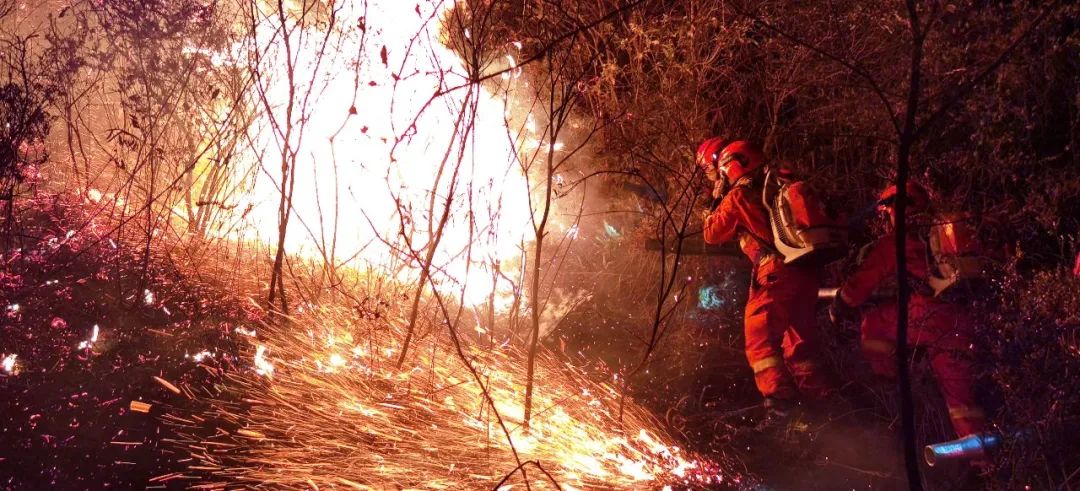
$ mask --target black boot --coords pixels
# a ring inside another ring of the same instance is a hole
[[[764,400],[763,404],[765,411],[764,417],[757,425],[758,431],[767,432],[784,432],[792,420],[799,406],[798,402],[793,400],[768,397]]]

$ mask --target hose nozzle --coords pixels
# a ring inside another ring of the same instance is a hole
[[[997,433],[984,432],[970,435],[959,439],[928,445],[924,449],[924,459],[929,466],[934,466],[939,460],[978,459],[986,457],[989,452],[1001,445],[1001,435]]]

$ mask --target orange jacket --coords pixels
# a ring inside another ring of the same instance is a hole
[[[862,305],[880,285],[895,277],[896,269],[896,235],[891,232],[886,234],[864,248],[861,260],[854,271],[844,282],[839,291],[839,295],[848,306],[856,307]],[[906,269],[910,278],[925,281],[928,276],[927,252],[925,243],[916,236],[909,235],[906,241]]]
[[[769,223],[769,215],[761,200],[760,192],[745,186],[737,186],[723,198],[720,205],[706,218],[704,226],[704,240],[710,244],[721,244],[730,240],[738,234],[741,249],[755,265],[767,256],[772,255],[771,245],[772,233]]]

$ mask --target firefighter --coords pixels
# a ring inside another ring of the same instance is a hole
[[[717,184],[720,178],[716,164],[717,160],[729,141],[722,137],[711,137],[700,144],[696,153],[696,163],[710,182]],[[719,202],[719,200],[722,196],[723,189],[714,187],[712,194],[714,200],[713,209]]]
[[[974,397],[972,365],[969,357],[973,335],[973,323],[969,313],[960,305],[934,297],[927,283],[929,269],[927,245],[913,226],[905,242],[906,267],[912,292],[908,309],[908,340],[911,345],[926,350],[936,379],[946,404],[955,431],[961,437],[984,430],[986,426],[986,418]],[[896,245],[894,232],[890,230],[865,248],[854,271],[842,284],[828,311],[834,323],[857,320],[859,310],[875,291],[888,289],[888,285],[896,276]],[[875,374],[894,379],[897,368],[895,355],[897,304],[894,299],[867,306],[862,313],[860,341],[862,353]],[[907,210],[915,220],[929,205],[929,194],[919,184],[909,183],[907,187]],[[879,196],[878,209],[888,214],[890,227],[895,225],[896,186],[890,186]]]
[[[818,401],[835,392],[819,361],[820,334],[815,325],[815,305],[820,279],[820,270],[812,267],[786,265],[773,246],[768,210],[763,203],[761,189],[765,166],[762,151],[747,141],[735,141],[719,149],[719,139],[713,138],[702,143],[697,155],[698,163],[706,169],[706,176],[714,182],[712,211],[705,217],[704,236],[706,243],[720,244],[737,237],[741,248],[753,265],[750,289],[744,317],[745,351],[759,391],[764,397],[769,416],[784,416],[800,401]]]

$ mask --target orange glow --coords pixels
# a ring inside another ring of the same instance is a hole
[[[212,401],[211,417],[241,429],[185,439],[198,468],[226,482],[272,483],[276,487],[387,489],[413,488],[458,489],[493,488],[518,462],[539,461],[566,490],[656,487],[668,482],[715,483],[722,478],[715,465],[677,449],[649,413],[629,400],[619,421],[619,395],[612,385],[593,381],[545,353],[539,358],[529,431],[524,429],[524,354],[511,344],[462,347],[474,374],[457,355],[445,332],[426,338],[400,370],[395,362],[404,334],[401,322],[378,320],[361,327],[350,309],[328,303],[297,308],[287,329],[261,325],[257,333],[237,326],[237,339],[252,343],[246,371],[230,378],[231,389],[243,395],[244,409],[227,399]],[[434,283],[474,305],[485,303],[494,288],[506,302],[508,284],[494,284],[487,264],[518,261],[531,230],[530,185],[518,159],[516,143],[528,152],[544,146],[533,115],[514,118],[529,133],[518,136],[507,128],[509,105],[480,87],[465,87],[431,99],[435,91],[463,84],[465,71],[457,57],[441,44],[435,19],[453,3],[421,4],[377,0],[361,13],[351,2],[342,7],[340,30],[317,69],[319,32],[295,33],[291,45],[300,63],[296,79],[318,81],[309,111],[298,110],[307,127],[288,142],[298,151],[294,214],[287,243],[288,253],[315,258],[356,258],[347,265],[363,271],[367,266],[406,282],[415,282],[418,264],[382,241],[399,248],[402,228],[415,248],[429,241],[447,196],[453,197],[447,226],[435,257]],[[273,121],[283,121],[289,97],[281,40],[268,24],[256,44],[272,46],[262,70],[275,74],[264,91],[273,104],[253,130],[253,155],[263,152],[249,226],[264,243],[276,240],[282,137],[272,131]],[[477,109],[465,119],[475,125],[464,139],[454,127],[471,96]],[[507,84],[524,83],[512,53],[506,53]],[[369,33],[364,47],[354,21],[363,15]],[[234,447],[244,451],[224,456],[207,449]],[[557,222],[554,229],[576,234],[576,229]],[[539,473],[530,471],[530,480],[543,489]],[[405,48],[415,35],[417,40],[406,57]],[[520,270],[502,272],[520,280]],[[520,486],[520,478],[510,478],[506,484]],[[401,210],[412,210],[405,224]]]
[[[511,443],[520,461],[539,461],[564,489],[657,489],[666,484],[703,485],[738,482],[738,476],[723,475],[717,465],[676,446],[647,411],[628,399],[619,422],[619,393],[610,383],[599,383],[549,355],[539,357],[533,416],[528,432],[523,427],[522,352],[511,347],[473,347],[466,354],[509,433],[507,437],[475,377],[456,356],[422,349],[414,364],[399,371],[383,348],[395,345],[392,336],[384,345],[367,340],[354,344],[346,326],[351,315],[348,308],[323,308],[318,315],[297,316],[291,329],[260,334],[250,373],[231,377],[230,384],[243,395],[243,407],[228,398],[212,402],[213,412],[199,416],[237,424],[239,432],[184,437],[200,468],[225,481],[260,482],[283,488],[322,488],[344,479],[377,489],[421,488],[490,489],[515,467]],[[541,474],[529,471],[533,489],[548,489]],[[243,452],[207,453],[204,449],[242,447]],[[522,484],[519,474],[506,480],[516,488]],[[332,330],[335,343],[324,342]],[[263,367],[273,365],[273,379]]]
[[[253,210],[244,217],[244,238],[276,245],[281,175],[281,150],[286,143],[297,153],[293,213],[286,242],[287,253],[314,258],[333,257],[360,271],[369,267],[396,272],[397,279],[412,282],[418,274],[417,261],[409,253],[389,247],[406,248],[400,232],[404,229],[419,258],[438,226],[447,196],[452,196],[449,218],[434,258],[435,277],[450,293],[463,291],[467,304],[484,304],[493,289],[499,290],[499,306],[509,306],[509,284],[492,280],[491,263],[518,261],[531,233],[528,184],[506,125],[507,103],[480,86],[469,86],[460,59],[440,42],[439,20],[453,2],[419,4],[381,0],[369,2],[346,2],[340,6],[339,20],[321,57],[322,30],[295,30],[289,41],[296,64],[293,118],[296,128],[287,140],[281,130],[286,120],[290,91],[284,44],[271,16],[258,27],[254,46],[260,46],[263,92],[270,105],[251,128],[252,142],[247,159],[258,166],[253,193],[236,207],[237,214],[251,206]],[[251,47],[235,47],[234,58],[253,59]],[[476,102],[476,113],[460,117],[471,99]],[[518,83],[520,68],[504,79],[505,84]],[[365,18],[367,32],[356,28],[355,18]],[[259,107],[258,91],[253,91],[253,104]],[[309,106],[303,106],[311,80]],[[436,97],[437,91],[460,87]],[[506,63],[513,63],[513,54],[506,53]]]

